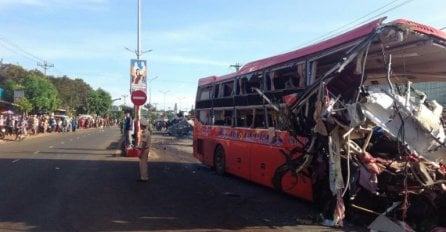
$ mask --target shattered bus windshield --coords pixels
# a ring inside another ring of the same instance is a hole
[[[368,223],[377,224],[384,217],[406,222],[416,230],[425,230],[436,225],[446,226],[440,218],[446,218],[446,157],[445,136],[442,118],[444,99],[429,99],[429,92],[418,90],[419,83],[443,81],[446,76],[446,32],[407,20],[398,20],[385,24],[381,18],[339,36],[299,50],[248,63],[237,72],[220,77],[214,76],[200,79],[197,90],[196,117],[194,136],[194,156],[205,164],[215,168],[218,173],[227,172],[313,202],[320,206],[325,219],[335,226],[341,226],[345,217],[360,213]]]

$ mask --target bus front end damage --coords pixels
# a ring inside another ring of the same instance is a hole
[[[351,220],[364,220],[371,229],[378,230],[385,224],[408,230],[409,226],[416,231],[426,231],[438,226],[446,227],[446,156],[445,135],[442,116],[443,107],[434,100],[429,100],[425,93],[414,88],[414,82],[439,81],[446,77],[446,58],[445,39],[437,36],[445,33],[436,31],[437,35],[421,33],[418,24],[407,21],[399,21],[384,25],[341,56],[319,61],[318,67],[313,67],[314,82],[306,91],[298,96],[297,100],[288,106],[290,121],[294,126],[290,133],[300,136],[308,137],[310,142],[304,154],[306,162],[296,168],[296,173],[308,167],[313,173],[314,201],[322,207],[325,223],[334,226],[342,226],[345,216]],[[324,70],[318,77],[319,70]]]

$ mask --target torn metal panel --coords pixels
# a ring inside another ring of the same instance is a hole
[[[402,143],[407,145],[410,150],[429,160],[436,162],[442,162],[446,161],[446,149],[443,145],[445,138],[444,130],[439,117],[434,111],[427,108],[426,106],[418,104],[413,101],[409,101],[407,106],[405,97],[398,95],[393,95],[385,91],[380,92],[375,92],[366,97],[366,101],[360,105],[365,116],[374,123],[397,139]]]

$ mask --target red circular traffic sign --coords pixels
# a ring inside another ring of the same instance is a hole
[[[142,105],[146,102],[147,98],[147,96],[145,92],[140,90],[136,90],[131,93],[131,100],[133,104],[138,106]]]

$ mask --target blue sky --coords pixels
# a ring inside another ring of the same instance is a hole
[[[356,1],[344,0],[323,1],[281,0],[141,0],[142,4],[142,50],[154,50],[142,56],[148,63],[151,102],[159,108],[173,109],[175,102],[183,109],[189,110],[194,103],[197,82],[199,78],[214,75],[224,75],[235,70],[229,66],[237,62],[241,64],[293,50],[315,41],[331,32],[380,16],[388,16],[387,22],[402,17],[440,28],[446,27],[446,0],[360,0]],[[59,76],[67,75],[72,78],[81,78],[95,89],[99,87],[109,92],[115,99],[129,94],[130,71],[130,59],[135,58],[135,54],[124,48],[136,49],[137,11],[137,0],[0,0],[0,57],[4,63],[20,64],[27,69],[41,68],[36,64],[46,61],[55,66],[47,71],[48,75]],[[130,106],[130,98],[126,97],[126,104]],[[115,104],[125,103],[123,99]]]

